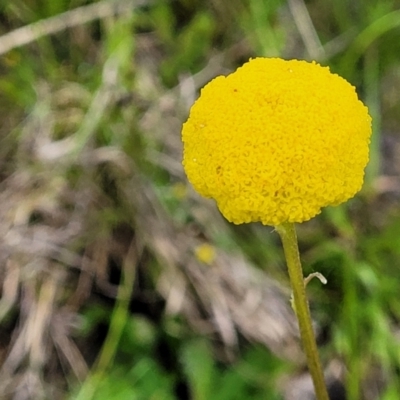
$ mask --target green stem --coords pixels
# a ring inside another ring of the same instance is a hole
[[[102,383],[107,378],[107,373],[113,362],[125,327],[129,316],[129,304],[132,294],[135,278],[136,265],[135,262],[136,248],[132,243],[122,266],[121,277],[121,281],[119,285],[116,301],[110,320],[108,333],[97,360],[91,372],[83,384],[74,400],[90,400],[94,399],[98,390]]]
[[[300,330],[301,339],[306,356],[308,366],[313,382],[317,400],[329,400],[329,399],[320,362],[308,304],[306,296],[305,285],[300,259],[296,233],[294,223],[285,223],[275,227],[280,236],[282,241],[292,288],[295,308]]]

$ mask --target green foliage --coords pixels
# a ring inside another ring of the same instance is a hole
[[[190,397],[194,400],[231,400],[255,397],[259,399],[281,399],[276,393],[276,384],[278,375],[285,370],[285,364],[260,346],[256,346],[246,350],[241,358],[228,366],[217,363],[209,342],[205,339],[186,336],[177,341],[172,337],[167,336],[148,320],[136,314],[127,320],[116,357],[114,366],[110,368],[106,376],[99,385],[93,397],[97,400],[110,399],[128,400],[135,399],[141,400],[154,399],[176,399],[178,382],[185,383]],[[172,352],[177,364],[173,372],[169,371],[163,363],[163,354],[157,352],[161,342],[170,344],[168,351]],[[86,319],[90,326],[95,327],[100,321],[107,322],[104,310],[99,309],[95,312],[92,306],[86,313]],[[72,395],[71,399],[84,398],[80,395]],[[86,331],[84,336],[91,335],[91,331]]]
[[[267,57],[277,57],[281,55],[284,45],[285,31],[278,21],[278,13],[283,4],[283,0],[275,0],[266,2],[262,0],[251,0],[249,2],[248,9],[242,19],[245,32],[247,32],[248,38],[251,42],[257,55]]]
[[[160,73],[167,85],[176,84],[176,78],[180,71],[195,71],[205,58],[205,55],[209,53],[212,45],[213,32],[215,28],[215,23],[209,12],[204,11],[196,14],[188,24],[180,29],[174,36],[173,40],[169,45],[166,51],[170,52],[173,57],[165,59],[161,67]]]
[[[324,305],[328,314],[319,318],[331,326],[332,342],[334,349],[344,358],[349,369],[347,387],[349,399],[362,399],[360,384],[376,365],[380,365],[383,369],[388,385],[383,398],[394,399],[390,394],[396,387],[397,393],[400,389],[397,372],[400,367],[400,356],[397,338],[394,334],[400,315],[400,304],[398,296],[398,284],[400,277],[400,264],[398,256],[400,243],[400,215],[394,215],[384,231],[377,235],[375,228],[370,232],[354,227],[346,214],[337,210],[325,213],[333,217],[330,221],[334,223],[341,235],[337,237],[324,238],[312,247],[305,258],[312,271],[319,271],[328,278],[328,286],[317,290],[316,302]]]

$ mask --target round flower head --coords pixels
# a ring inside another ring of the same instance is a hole
[[[276,225],[286,222],[305,222],[319,213],[322,207],[339,204],[354,196],[362,187],[365,167],[368,161],[368,150],[371,132],[371,119],[366,108],[358,98],[354,88],[344,79],[316,63],[295,60],[287,61],[276,58],[254,58],[228,76],[219,76],[206,85],[191,110],[182,132],[184,148],[183,165],[189,180],[197,191],[205,197],[214,198],[222,214],[230,221],[237,224],[260,221],[266,225]]]

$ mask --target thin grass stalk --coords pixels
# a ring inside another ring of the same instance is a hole
[[[125,326],[129,316],[129,303],[132,295],[136,272],[135,255],[136,250],[134,244],[132,243],[124,262],[122,270],[121,282],[118,288],[116,303],[111,316],[108,333],[101,350],[99,356],[91,373],[87,378],[75,399],[76,400],[90,400],[95,399],[96,393],[104,380],[110,367],[112,366]]]

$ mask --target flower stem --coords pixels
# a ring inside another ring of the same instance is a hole
[[[275,227],[280,236],[282,241],[292,288],[295,310],[299,325],[301,338],[307,361],[308,366],[313,382],[317,400],[329,400],[329,399],[319,358],[314,332],[312,326],[311,316],[306,296],[305,285],[299,254],[297,239],[294,223],[285,223]]]

